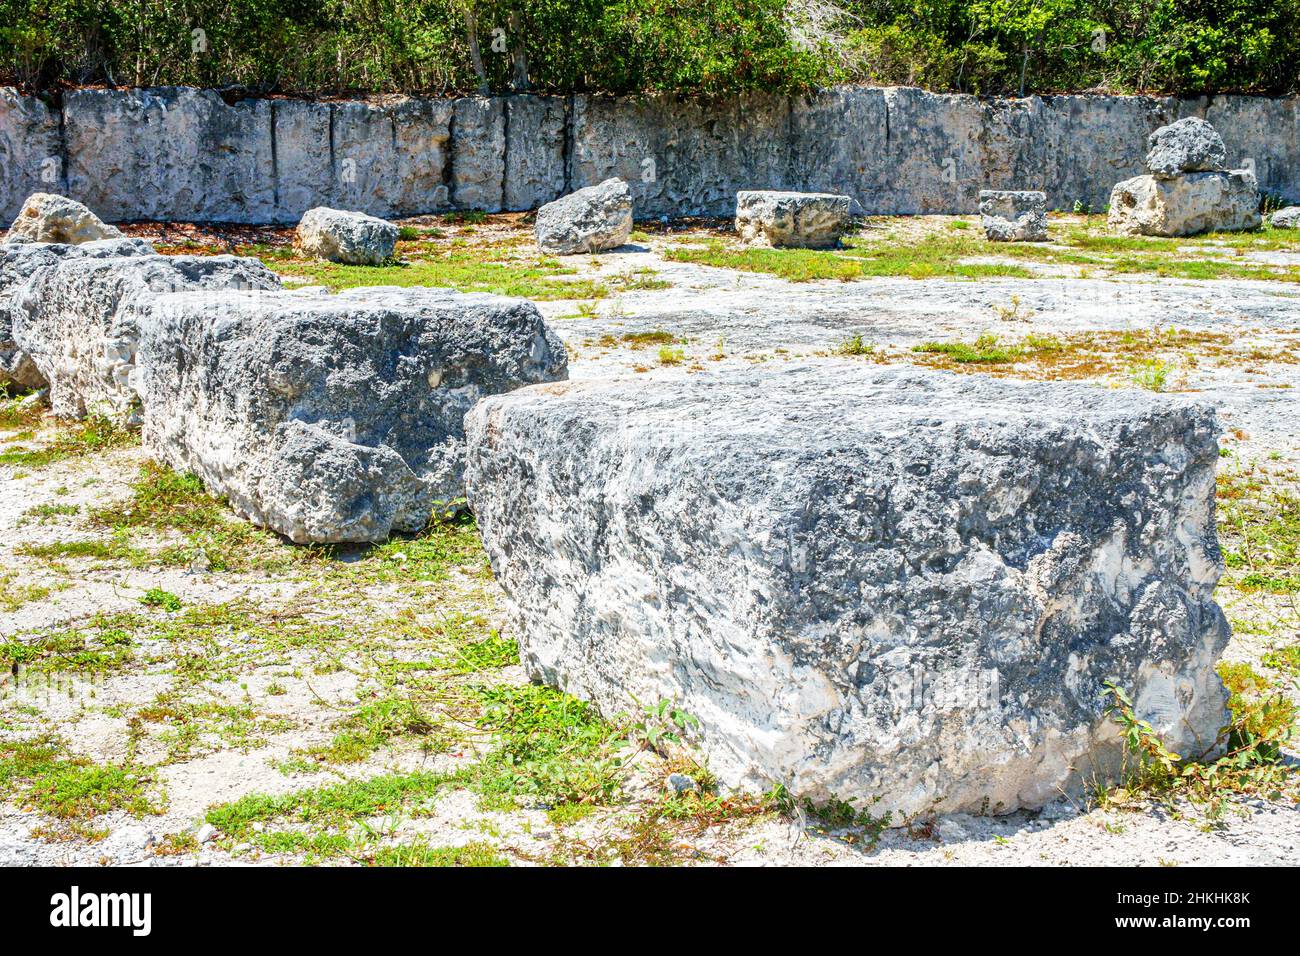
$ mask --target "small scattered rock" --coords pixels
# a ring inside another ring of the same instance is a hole
[[[693,778],[688,775],[677,773],[673,773],[668,776],[667,783],[675,792],[680,793],[695,791],[699,789],[699,785]]]
[[[349,264],[378,265],[392,258],[399,235],[398,227],[384,220],[358,212],[317,207],[307,211],[298,224],[295,234],[295,247],[304,254],[331,261]]]
[[[195,834],[195,839],[199,844],[203,844],[211,842],[216,839],[218,832],[215,826],[204,822],[198,829]]]
[[[629,239],[633,223],[633,204],[628,185],[621,179],[611,178],[597,185],[580,189],[543,206],[537,212],[535,223],[535,238],[542,251],[559,255],[603,252],[625,244]]]
[[[1146,166],[1153,175],[1163,178],[1175,177],[1186,173],[1221,171],[1225,169],[1226,149],[1223,140],[1211,124],[1197,117],[1188,117],[1157,129],[1148,138],[1148,151],[1145,161]]]
[[[1274,212],[1270,218],[1270,224],[1275,228],[1300,228],[1300,206],[1288,206]]]
[[[981,190],[979,194],[979,204],[982,226],[988,239],[994,241],[1040,242],[1048,240],[1047,221],[1047,195],[1041,191]]]
[[[120,238],[122,234],[116,227],[106,224],[82,203],[60,195],[47,193],[36,193],[29,196],[10,228],[8,240],[22,239],[43,243],[57,243],[74,245],[102,239]]]

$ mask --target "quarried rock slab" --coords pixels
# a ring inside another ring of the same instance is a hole
[[[764,246],[820,249],[837,247],[850,224],[851,197],[844,195],[767,190],[747,190],[736,193],[735,227],[742,241],[749,244]]]
[[[1047,221],[1047,195],[1040,191],[982,190],[979,195],[981,225],[988,239],[992,241],[1024,241],[1035,242],[1048,240]]]
[[[253,289],[279,289],[279,279],[257,260],[232,256],[161,256],[141,240],[122,240],[71,247],[49,246],[48,250],[90,250],[89,254],[59,253],[47,267],[38,268],[16,291],[12,307],[14,343],[27,354],[48,383],[51,411],[61,417],[79,418],[92,413],[118,419],[135,419],[140,404],[135,381],[139,332],[129,305],[134,301],[182,290]]]
[[[1107,225],[1121,234],[1171,237],[1192,235],[1208,231],[1238,231],[1258,228],[1262,222],[1259,210],[1259,192],[1255,176],[1245,169],[1227,172],[1201,172],[1166,178],[1147,175],[1135,177],[1116,184],[1112,192]]]
[[[562,255],[600,252],[615,248],[628,242],[633,224],[633,204],[627,184],[622,179],[612,178],[597,185],[577,190],[543,206],[536,212],[535,233],[538,245],[545,252]]]
[[[1117,727],[1107,714],[1107,681],[1128,690],[1139,713],[1180,753],[1211,749],[1225,718],[1225,692],[1213,668],[1230,631],[1212,595],[1222,567],[1213,518],[1217,428],[1212,407],[1147,393],[908,370],[819,365],[660,381],[584,381],[530,388],[481,401],[466,418],[468,492],[530,676],[596,702],[604,713],[639,712],[637,704],[669,699],[697,717],[710,766],[726,784],[763,790],[779,782],[814,801],[836,796],[878,813],[999,812],[1042,805],[1094,776],[1108,780],[1121,760]]]
[[[139,367],[146,452],[178,469],[198,475],[210,491],[227,497],[236,513],[300,543],[379,541],[396,531],[416,531],[426,525],[435,509],[463,498],[464,414],[480,397],[567,376],[567,353],[528,301],[430,289],[363,288],[335,295],[271,292],[182,293],[134,300],[130,320],[141,332]]]

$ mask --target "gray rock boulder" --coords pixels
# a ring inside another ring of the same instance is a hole
[[[1197,117],[1188,117],[1155,130],[1148,136],[1148,151],[1145,161],[1146,168],[1156,177],[1169,178],[1193,172],[1225,171],[1226,150],[1223,140],[1211,124]]]
[[[17,347],[25,352],[48,383],[51,411],[62,418],[96,414],[132,421],[138,413],[139,400],[134,381],[139,331],[127,306],[134,300],[182,290],[279,289],[279,279],[257,260],[230,256],[159,256],[147,243],[126,241],[75,247],[78,251],[94,248],[90,254],[50,251],[54,261],[38,269],[16,289],[12,303],[13,337]]]
[[[25,238],[19,238],[0,243],[0,384],[13,384],[26,388],[42,388],[48,383],[29,355],[19,347],[14,337],[16,301],[23,285],[39,270],[70,258],[98,258],[154,254],[152,247],[145,240],[124,238],[89,242],[77,245],[37,243]]]
[[[988,239],[992,241],[1044,241],[1048,240],[1047,223],[1047,198],[1045,193],[1037,191],[981,190],[979,194],[979,206],[981,217],[981,225]]]
[[[633,224],[633,208],[631,195],[626,182],[617,178],[610,178],[597,185],[577,190],[541,207],[536,213],[535,232],[538,245],[545,252],[561,255],[602,252],[627,243]]]
[[[77,244],[99,240],[119,238],[123,235],[117,228],[103,222],[83,204],[61,195],[46,193],[35,193],[28,197],[10,228],[9,239],[17,237],[43,243]]]
[[[292,292],[192,292],[135,299],[128,321],[141,330],[139,361],[145,449],[154,458],[201,477],[210,491],[227,497],[237,514],[299,542],[378,542],[394,531],[419,531],[436,508],[463,498],[464,414],[480,397],[567,376],[567,357],[562,343],[548,330],[536,308],[527,301],[430,289],[365,288],[333,296]]]
[[[1300,206],[1290,206],[1278,210],[1273,213],[1270,218],[1270,224],[1275,228],[1300,228]]]
[[[299,222],[295,234],[295,246],[304,254],[331,261],[349,264],[376,265],[392,258],[399,235],[398,227],[384,220],[362,213],[318,207],[307,211]]]
[[[735,229],[744,243],[761,246],[823,249],[837,247],[850,224],[850,196],[825,193],[806,193],[770,190],[747,190],[736,193]]]
[[[481,401],[466,418],[468,492],[530,676],[595,702],[608,715],[669,698],[697,717],[711,769],[728,785],[763,789],[779,782],[817,801],[835,795],[877,813],[1000,812],[1043,805],[1092,778],[1111,779],[1121,760],[1117,727],[1105,712],[1108,680],[1131,692],[1138,712],[1181,754],[1210,749],[1225,718],[1225,692],[1213,668],[1230,630],[1212,595],[1222,567],[1214,523],[1215,416],[1211,407],[1141,392],[821,363],[678,380],[584,381],[530,388]]]
[[[1258,228],[1262,221],[1259,212],[1259,189],[1254,175],[1245,169],[1227,172],[1202,172],[1167,178],[1144,175],[1120,182],[1113,188],[1108,215],[1108,227],[1123,234],[1173,237],[1192,235],[1208,231],[1237,231]]]

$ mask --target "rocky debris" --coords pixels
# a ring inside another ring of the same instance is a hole
[[[746,190],[736,194],[735,227],[743,243],[764,246],[822,249],[837,247],[850,224],[850,197],[826,193],[807,193],[767,190]]]
[[[1300,206],[1290,206],[1278,210],[1273,213],[1270,218],[1270,224],[1275,228],[1300,228]]]
[[[1210,124],[1192,116],[1155,130],[1148,139],[1149,151],[1145,160],[1150,174],[1127,179],[1115,185],[1110,196],[1108,226],[1118,232],[1130,235],[1185,236],[1213,230],[1236,231],[1260,227],[1258,183],[1252,170],[1224,170],[1226,152],[1222,139]]]
[[[14,338],[15,303],[22,285],[40,269],[52,265],[65,258],[93,258],[153,254],[152,246],[140,239],[114,239],[89,242],[77,245],[39,243],[22,238],[0,243],[0,384],[10,383],[27,388],[41,388],[47,384],[45,377],[28,354],[20,348]]]
[[[597,185],[580,189],[543,206],[536,212],[535,233],[538,245],[545,252],[562,255],[599,252],[616,248],[627,242],[633,226],[633,209],[631,196],[627,184],[619,178],[610,178]]]
[[[122,237],[121,231],[101,221],[91,210],[81,203],[63,196],[49,193],[35,193],[28,197],[10,228],[9,239],[20,237],[34,242],[47,243],[75,244]]]
[[[992,241],[1044,241],[1048,240],[1047,225],[1047,195],[1040,191],[981,190],[979,194],[979,206],[982,226],[988,239]]]
[[[139,377],[145,452],[177,469],[198,475],[212,493],[226,496],[237,514],[299,542],[365,542],[425,527],[434,509],[463,499],[464,415],[482,396],[567,377],[567,355],[534,306],[522,300],[433,289],[364,288],[333,296],[292,292],[191,292],[134,298],[126,323],[140,330]]]
[[[384,220],[363,213],[318,207],[307,211],[299,222],[295,234],[295,247],[304,254],[330,261],[349,264],[376,265],[391,259],[399,234],[398,227]]]
[[[50,259],[14,289],[11,310],[14,344],[27,355],[48,384],[51,409],[56,416],[78,418],[94,413],[128,421],[136,417],[139,402],[134,380],[139,332],[128,306],[133,300],[181,290],[279,289],[279,279],[257,260],[231,256],[162,256],[140,239],[72,246],[18,246],[19,252]]]
[[[1175,178],[1160,178],[1148,175],[1136,177],[1117,184],[1112,193],[1108,221],[1109,228],[1124,234],[1178,237],[1209,231],[1238,231],[1258,228],[1262,221],[1259,212],[1259,192],[1255,176],[1245,169],[1236,171],[1191,173]]]
[[[1144,164],[1152,174],[1161,178],[1174,178],[1186,173],[1197,172],[1223,171],[1226,167],[1226,150],[1223,140],[1211,124],[1197,117],[1187,117],[1155,130],[1148,138],[1148,151]]]
[[[468,492],[530,676],[591,700],[610,715],[666,698],[696,717],[711,769],[728,785],[764,789],[778,782],[811,799],[856,798],[873,813],[998,812],[1044,805],[1093,777],[1111,777],[1122,755],[1116,727],[1106,712],[1106,681],[1116,681],[1174,750],[1193,754],[1211,746],[1226,715],[1224,690],[1213,669],[1230,630],[1212,595],[1222,567],[1214,523],[1215,415],[1209,406],[1142,392],[861,367],[820,365],[673,380],[587,381],[525,389],[481,402],[466,418]]]

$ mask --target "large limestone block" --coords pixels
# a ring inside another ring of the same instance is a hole
[[[1047,195],[1040,191],[983,190],[978,194],[982,228],[990,241],[1046,241],[1048,237],[1047,224]]]
[[[562,255],[602,252],[627,243],[633,224],[633,203],[627,184],[618,179],[610,179],[598,185],[577,190],[540,208],[535,217],[535,234],[538,245],[545,252]]]
[[[318,207],[309,210],[298,224],[295,234],[295,247],[304,254],[331,261],[349,264],[377,265],[391,259],[399,236],[398,227],[384,220],[363,213]]]
[[[821,249],[837,247],[850,224],[850,196],[825,193],[806,193],[766,190],[747,190],[736,193],[735,228],[742,241],[752,245]]]
[[[1128,235],[1186,236],[1212,230],[1235,231],[1258,228],[1262,221],[1259,212],[1259,191],[1254,175],[1245,169],[1227,172],[1209,172],[1191,173],[1172,178],[1140,176],[1116,184],[1111,195],[1108,224],[1111,229]]]
[[[65,95],[63,116],[68,159],[67,192],[110,221],[159,220],[246,222],[273,222],[277,159],[273,145],[272,100],[246,99],[229,106],[215,91],[177,87],[124,90],[72,90]]]
[[[710,766],[726,784],[761,789],[780,783],[815,800],[835,796],[900,814],[1033,808],[1116,769],[1121,753],[1116,726],[1105,714],[1107,680],[1132,693],[1139,714],[1183,754],[1211,747],[1226,716],[1224,690],[1213,669],[1230,631],[1212,595],[1222,569],[1213,513],[1217,431],[1212,407],[1148,393],[826,363],[668,381],[584,381],[525,389],[481,402],[467,417],[467,489],[530,676],[596,702],[604,713],[635,712],[638,704],[670,698],[698,718]]]
[[[182,290],[279,289],[279,279],[257,260],[232,256],[161,256],[145,244],[110,249],[109,244],[92,243],[71,248],[85,250],[100,246],[105,255],[65,255],[46,267],[38,269],[19,287],[14,300],[13,329],[15,344],[28,355],[49,384],[49,402],[55,415],[78,418],[93,413],[120,419],[132,419],[138,414],[139,400],[136,378],[139,329],[129,305],[134,301]]]
[[[1154,131],[1148,138],[1148,152],[1145,159],[1146,168],[1156,177],[1169,178],[1192,172],[1224,171],[1227,157],[1224,142],[1212,125],[1199,117],[1186,117]]]
[[[0,245],[0,384],[12,383],[25,388],[40,388],[48,383],[32,358],[15,342],[14,329],[17,300],[23,286],[38,270],[49,267],[66,258],[99,258],[154,254],[152,247],[144,240],[123,238],[88,242],[77,245],[37,243],[26,240],[10,240]]]
[[[1270,224],[1275,228],[1300,228],[1300,206],[1289,206],[1273,212],[1270,218]]]
[[[437,506],[463,498],[464,414],[480,397],[567,376],[566,352],[533,305],[521,300],[429,289],[364,288],[333,296],[283,292],[182,293],[134,300],[130,320],[142,331],[139,360],[145,448],[155,458],[201,477],[211,492],[227,496],[236,513],[301,543],[378,541],[395,531],[418,531]]]
[[[9,221],[17,214],[25,198],[34,192],[62,190],[65,185],[61,121],[58,109],[50,107],[42,98],[22,94],[10,87],[0,87],[0,221]]]
[[[92,241],[119,238],[123,235],[117,228],[104,223],[85,205],[63,196],[47,193],[34,193],[27,199],[10,228],[8,240],[18,237],[41,243],[54,243],[74,245]]]

